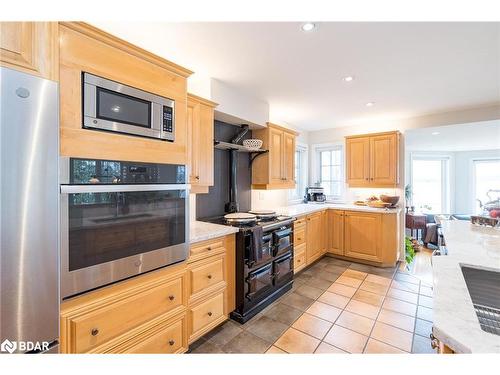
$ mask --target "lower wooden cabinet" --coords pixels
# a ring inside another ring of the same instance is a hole
[[[381,253],[381,214],[376,214],[350,211],[346,211],[344,215],[344,223],[345,227],[344,236],[344,256],[376,262],[382,262]]]
[[[327,252],[334,254],[340,255],[344,255],[344,211],[338,210],[329,210],[328,213],[327,235],[328,239]]]
[[[322,212],[317,212],[306,216],[306,221],[307,240],[306,253],[306,260],[308,265],[318,259],[322,254],[321,250],[322,246],[321,234],[322,224]]]
[[[385,213],[328,209],[300,217],[294,222],[294,264],[296,272],[313,263],[326,253],[379,266],[394,266],[399,257],[399,213]],[[305,262],[303,258],[302,251],[305,251]]]
[[[222,291],[217,294],[213,295],[190,307],[189,316],[189,330],[190,334],[189,339],[189,343],[194,341],[227,319],[227,318],[224,314],[224,292]]]
[[[227,319],[235,304],[234,297],[235,235],[223,237],[191,245],[190,256],[186,262],[148,273],[63,302],[61,306],[60,349],[62,353],[181,353],[187,350],[189,344]]]

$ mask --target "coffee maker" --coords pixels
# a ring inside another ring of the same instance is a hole
[[[304,203],[325,203],[326,199],[326,197],[324,193],[324,188],[322,187],[307,187],[306,189],[306,193],[304,199]]]

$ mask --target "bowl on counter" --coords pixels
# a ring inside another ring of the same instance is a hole
[[[378,200],[376,201],[367,201],[367,206],[374,208],[386,208],[391,206],[391,203],[380,201],[382,200]]]
[[[399,201],[400,196],[392,196],[384,195],[380,195],[380,199],[382,202],[389,203],[391,207],[394,207]]]

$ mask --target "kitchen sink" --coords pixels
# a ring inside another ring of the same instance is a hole
[[[500,272],[490,270],[480,269],[464,265],[461,265],[462,272],[482,330],[493,334],[500,335]]]

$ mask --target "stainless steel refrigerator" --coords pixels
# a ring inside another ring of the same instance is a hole
[[[0,66],[0,111],[1,115],[0,124],[0,182],[1,186],[0,201],[0,298],[0,353],[57,352],[57,340],[59,336],[59,196],[58,169],[59,147],[59,116],[58,83]]]

